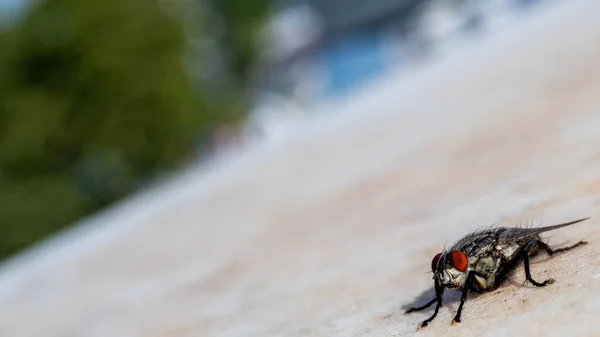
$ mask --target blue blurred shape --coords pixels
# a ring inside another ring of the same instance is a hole
[[[344,94],[362,82],[374,77],[382,72],[385,67],[385,62],[383,54],[383,36],[375,31],[363,31],[342,36],[324,46],[317,56],[318,60],[325,69],[328,80],[324,94],[326,96],[335,96]]]
[[[18,19],[23,12],[26,8],[28,4],[28,0],[0,0],[0,26],[5,24],[14,22],[14,20]]]

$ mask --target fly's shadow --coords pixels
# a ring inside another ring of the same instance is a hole
[[[401,308],[404,312],[414,307],[420,306],[432,300],[435,296],[435,287],[431,287],[424,291],[415,299],[412,302],[402,305]],[[459,302],[461,296],[461,292],[457,290],[446,290],[442,296],[444,304],[451,304]],[[434,306],[429,307],[421,312],[433,311]]]

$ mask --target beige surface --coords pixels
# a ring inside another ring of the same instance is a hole
[[[600,182],[600,3],[596,0],[579,0],[552,8],[478,46],[467,48],[407,79],[399,80],[392,74],[353,100],[335,108],[337,113],[311,121],[287,142],[253,149],[235,162],[205,174],[192,172],[169,186],[155,190],[84,224],[81,230],[68,234],[0,268],[0,336],[149,336],[380,336],[431,335],[600,336],[600,235],[598,210]],[[441,248],[479,226],[500,222],[511,225],[528,221],[546,225],[592,215],[592,220],[547,235],[552,245],[564,245],[586,237],[591,245],[533,265],[532,272],[538,280],[553,276],[558,282],[542,290],[522,285],[522,272],[501,290],[468,300],[460,326],[448,326],[458,303],[450,301],[427,330],[415,333],[415,326],[431,312],[403,316],[403,304],[423,301],[431,296],[430,260]]]

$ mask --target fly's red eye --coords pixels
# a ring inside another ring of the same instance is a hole
[[[468,259],[466,255],[462,252],[457,250],[453,251],[452,251],[447,254],[448,258],[449,261],[452,267],[461,272],[463,272],[467,270],[468,266]]]
[[[431,264],[432,271],[435,272],[435,270],[440,259],[441,255],[441,253],[439,253],[434,256],[434,257]]]

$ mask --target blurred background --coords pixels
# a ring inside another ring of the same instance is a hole
[[[162,1],[0,0],[0,259],[4,259],[87,216],[187,168],[235,155],[251,144],[283,140],[293,128],[328,102],[349,100],[366,85],[377,85],[382,75],[392,70],[415,69],[453,48],[462,40],[493,33],[526,16],[545,1],[525,0],[198,0]]]

